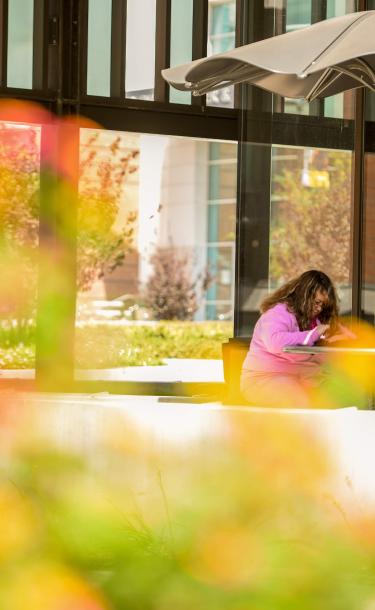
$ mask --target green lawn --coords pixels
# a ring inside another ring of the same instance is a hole
[[[107,368],[127,366],[152,365],[162,364],[164,358],[190,358],[221,359],[221,344],[233,335],[233,326],[231,322],[161,322],[154,326],[109,326],[104,324],[99,326],[78,328],[76,334],[76,368]],[[34,334],[29,332],[27,337],[9,341],[4,330],[1,337],[0,358],[0,367],[4,369],[33,368],[35,355]]]

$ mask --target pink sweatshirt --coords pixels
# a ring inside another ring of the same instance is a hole
[[[286,304],[279,303],[261,315],[255,326],[249,349],[243,365],[243,369],[256,372],[271,372],[307,376],[311,376],[317,373],[322,362],[321,356],[306,354],[290,354],[282,351],[284,347],[296,345],[312,345],[320,338],[316,328],[300,332],[295,314],[288,311]]]

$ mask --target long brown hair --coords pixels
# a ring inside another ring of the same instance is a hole
[[[279,303],[285,303],[289,311],[295,314],[300,330],[306,330],[310,327],[312,318],[313,303],[317,290],[327,294],[328,300],[322,309],[319,315],[319,321],[322,323],[328,323],[332,326],[337,325],[338,315],[338,301],[335,288],[329,277],[323,272],[316,270],[310,270],[305,272],[296,278],[292,279],[263,300],[260,309],[262,314]]]

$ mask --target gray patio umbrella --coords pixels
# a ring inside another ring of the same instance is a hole
[[[194,95],[199,95],[238,83],[249,83],[285,97],[302,98],[311,101],[319,97],[331,96],[346,90],[364,86],[375,91],[375,11],[364,11],[322,21],[306,28],[277,36],[234,49],[228,52],[201,59],[162,71],[163,78],[171,85],[177,89],[190,92]]]

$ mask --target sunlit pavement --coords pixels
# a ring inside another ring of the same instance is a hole
[[[222,360],[206,359],[165,359],[165,365],[155,366],[133,366],[108,369],[86,370],[76,370],[76,380],[81,381],[120,381],[151,382],[208,382],[215,383],[224,381]],[[9,379],[34,379],[35,374],[33,370],[4,370],[0,370],[0,378]]]

